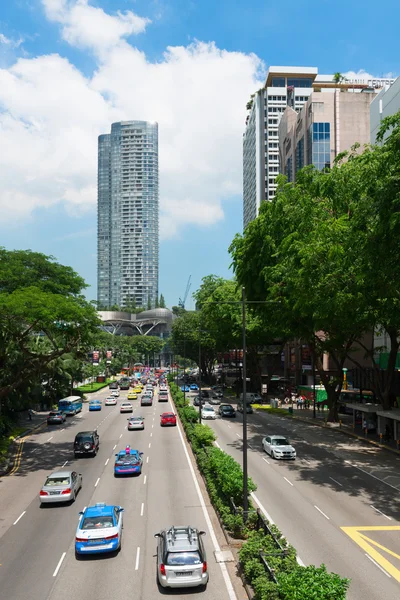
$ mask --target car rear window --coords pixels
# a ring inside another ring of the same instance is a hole
[[[202,563],[201,558],[199,552],[196,551],[192,552],[169,552],[167,556],[166,564],[172,566],[177,565],[175,566],[186,565],[197,565]]]
[[[84,519],[81,529],[94,529],[105,528],[109,528],[114,527],[112,515],[108,516],[104,516],[88,517]]]
[[[69,477],[48,477],[45,483],[45,486],[52,486],[67,485],[71,482],[70,481]]]
[[[80,435],[76,437],[76,441],[80,443],[88,442],[92,442],[93,439],[91,435],[87,434],[89,435]]]

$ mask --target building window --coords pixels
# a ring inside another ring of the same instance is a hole
[[[310,125],[308,133],[308,162],[314,165],[318,170],[322,170],[326,168],[330,168],[330,122],[314,123]]]
[[[287,82],[288,87],[293,86],[293,87],[302,88],[311,88],[312,86],[313,79],[311,78],[289,78],[288,77]]]
[[[296,172],[303,168],[304,166],[304,136],[302,136],[299,140],[296,147]]]
[[[283,77],[273,77],[272,80],[272,87],[285,87],[285,78]]]

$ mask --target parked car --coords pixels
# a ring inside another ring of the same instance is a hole
[[[99,449],[99,436],[96,430],[79,432],[75,435],[74,445],[74,453],[76,459],[79,456],[89,454],[95,456]]]
[[[46,503],[73,502],[82,486],[82,475],[74,471],[58,471],[50,474],[47,478],[43,486],[40,491],[39,497],[42,504]]]
[[[173,526],[154,535],[158,538],[157,551],[157,575],[159,583],[162,587],[180,588],[202,586],[205,588],[209,579],[205,549],[202,541],[202,537],[206,533],[191,527]]]
[[[273,435],[271,436],[265,436],[262,440],[262,446],[263,450],[269,454],[272,458],[279,459],[296,459],[296,450],[289,442],[285,437],[278,435]]]
[[[56,410],[58,411],[50,411],[47,417],[47,423],[48,425],[53,424],[61,424],[65,422],[66,420],[66,414],[62,411]]]

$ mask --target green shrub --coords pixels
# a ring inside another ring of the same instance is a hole
[[[198,447],[204,446],[208,447],[212,446],[213,442],[215,441],[216,437],[214,432],[209,426],[196,423],[193,428],[192,433],[192,443],[194,444],[195,448]]]
[[[328,573],[323,563],[320,567],[311,566],[303,567],[298,566],[290,572],[280,573],[277,577],[279,583],[280,595],[281,600],[345,600],[350,581],[334,573]]]
[[[264,571],[264,574],[257,577],[253,580],[252,586],[255,592],[255,600],[280,600],[279,588],[272,580],[270,580],[268,575]]]

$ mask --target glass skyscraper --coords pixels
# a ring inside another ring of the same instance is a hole
[[[112,124],[111,133],[99,136],[98,145],[98,301],[101,307],[123,306],[156,306],[158,295],[159,228],[158,149],[158,124],[154,122],[138,121],[125,121]]]

